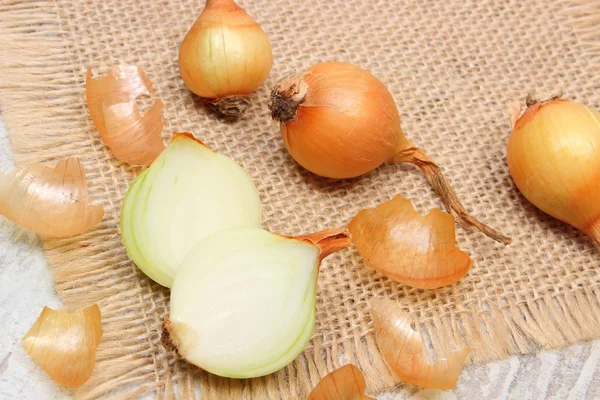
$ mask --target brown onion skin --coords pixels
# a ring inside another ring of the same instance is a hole
[[[267,78],[271,70],[273,58],[269,40],[259,24],[232,0],[208,0],[201,14],[187,33],[180,47],[178,62],[181,76],[186,86],[194,93],[204,98],[215,99],[237,95],[248,95],[260,87]]]
[[[464,276],[471,269],[472,261],[468,254],[456,247],[454,217],[437,209],[433,209],[425,216],[421,216],[414,208],[411,202],[401,195],[397,196],[373,209],[363,209],[348,223],[348,229],[356,248],[368,265],[389,278],[409,286],[424,289],[433,289],[452,284]]]
[[[475,227],[494,240],[506,244],[510,243],[510,238],[474,218],[465,209],[439,167],[423,150],[415,146],[404,136],[400,124],[400,117],[392,95],[376,77],[359,67],[344,62],[326,62],[314,66],[305,71],[286,77],[277,83],[271,92],[269,103],[272,118],[280,123],[280,130],[287,150],[299,164],[316,175],[336,179],[353,178],[367,173],[387,162],[408,162],[418,167],[441,198],[447,210],[455,214],[462,225]]]
[[[306,71],[303,78],[308,88],[303,102],[299,104],[295,118],[280,124],[281,133],[288,151],[297,162],[311,172],[324,177],[340,179],[356,177],[371,171],[384,163],[392,160],[402,146],[408,144],[401,131],[399,114],[392,95],[376,77],[359,67],[344,62],[327,62],[314,66]]]
[[[507,161],[510,173],[520,192],[533,204],[546,213],[583,231],[600,244],[600,158],[598,154],[600,147],[600,113],[594,109],[578,103],[558,98],[530,105],[516,121],[507,146]]]

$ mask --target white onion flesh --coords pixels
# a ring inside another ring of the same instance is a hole
[[[190,137],[177,134],[159,157],[131,185],[123,202],[121,214],[121,235],[129,256],[145,274],[163,286],[170,287],[180,264],[191,249],[206,236],[218,231],[231,228],[261,227],[261,202],[256,188],[245,171],[230,158],[212,151],[204,145]]]
[[[175,278],[171,293],[171,307],[168,327],[171,337],[181,356],[189,362],[217,375],[235,378],[248,378],[266,375],[283,368],[298,356],[311,338],[315,323],[315,299],[320,250],[317,246],[300,240],[279,236],[260,229],[230,229],[216,233],[202,241],[191,251],[182,264]]]

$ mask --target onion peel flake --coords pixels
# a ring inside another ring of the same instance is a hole
[[[136,103],[136,99],[143,95],[150,96],[152,92],[152,84],[144,73],[141,68],[135,66],[117,65],[112,67],[109,75],[101,78],[93,78],[91,68],[87,71],[86,82],[86,92],[87,102],[91,117],[105,143],[119,160],[135,165],[150,165],[165,148],[161,135],[165,124],[162,113],[164,106],[161,100],[155,101],[149,110],[142,115]]]
[[[57,382],[68,387],[80,387],[88,380],[94,370],[96,358],[96,350],[103,333],[101,322],[101,313],[97,304],[89,307],[71,312],[63,310],[55,310],[45,307],[36,321],[21,341],[22,346],[29,355]]]
[[[375,298],[371,302],[371,311],[375,332],[376,342],[385,362],[395,376],[403,381],[425,388],[448,390],[455,387],[467,357],[470,351],[469,347],[465,346],[451,354],[449,358],[440,358],[436,364],[428,364],[423,358],[422,353],[424,346],[422,336],[411,327],[412,319],[410,315],[406,313],[394,302],[388,299]]]
[[[0,214],[26,229],[52,237],[64,237],[84,233],[102,220],[104,213],[103,206],[90,204],[84,168],[79,159],[75,158],[62,159],[54,168],[38,164],[16,169],[6,175],[0,171]]]
[[[351,364],[347,364],[335,370],[324,377],[317,385],[309,395],[307,400],[376,400],[364,394],[366,386],[365,378],[359,368]]]
[[[399,195],[373,209],[361,210],[348,225],[354,244],[368,265],[389,278],[412,287],[427,289],[438,288],[453,283],[465,275],[471,269],[472,261],[469,255],[456,247],[454,216],[437,209],[431,210],[425,217],[416,212],[410,201]]]

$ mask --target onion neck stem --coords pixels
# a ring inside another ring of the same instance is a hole
[[[443,174],[439,166],[425,154],[423,150],[408,143],[409,144],[401,149],[392,160],[394,162],[408,162],[417,166],[423,173],[436,192],[441,198],[447,211],[456,215],[459,223],[464,227],[473,226],[489,237],[503,244],[509,244],[511,239],[487,225],[481,222],[469,214],[465,209],[459,200],[456,194]]]
[[[294,237],[294,239],[305,241],[317,246],[320,250],[320,255],[319,259],[320,261],[329,255],[346,248],[350,246],[352,243],[350,235],[346,227],[338,227],[340,228],[329,229],[306,235],[298,236]]]

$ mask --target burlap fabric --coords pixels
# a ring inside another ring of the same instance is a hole
[[[375,345],[368,301],[374,296],[389,296],[414,314],[434,353],[441,356],[453,349],[448,343],[465,343],[472,347],[470,361],[476,362],[558,346],[600,336],[600,283],[598,246],[578,231],[541,213],[521,196],[510,179],[505,159],[506,143],[510,132],[508,104],[534,90],[566,93],[567,97],[600,109],[600,78],[596,72],[600,54],[600,2],[580,1],[364,1],[360,0],[306,1],[240,1],[240,5],[259,21],[271,39],[275,60],[270,79],[252,98],[252,106],[240,122],[221,122],[186,89],[178,74],[177,55],[182,38],[203,7],[203,1],[73,1],[1,1],[0,6],[0,102],[19,166],[77,155],[83,160],[95,201],[105,206],[106,216],[100,227],[76,238],[43,241],[55,278],[57,291],[66,306],[77,308],[97,301],[102,311],[105,332],[92,379],[76,393],[83,398],[130,398],[152,393],[160,398],[193,398],[201,391],[206,399],[302,399],[325,373],[347,362],[356,363],[365,373],[371,392],[397,384],[383,363]],[[161,324],[168,307],[168,292],[142,275],[127,257],[117,229],[121,202],[131,180],[141,171],[116,161],[100,139],[85,105],[84,79],[87,66],[103,71],[116,62],[142,65],[165,104],[165,139],[175,130],[191,131],[217,151],[232,157],[252,175],[264,203],[264,226],[274,232],[294,235],[344,224],[363,207],[372,207],[400,193],[409,198],[422,213],[441,204],[419,171],[411,165],[386,165],[361,178],[339,182],[318,178],[300,168],[287,154],[267,110],[268,91],[284,74],[327,60],[344,60],[360,65],[382,79],[396,99],[406,135],[440,164],[468,211],[515,239],[507,248],[475,232],[457,228],[459,246],[470,253],[475,263],[470,273],[455,285],[437,290],[415,290],[392,282],[369,269],[353,248],[329,257],[321,268],[316,332],[304,353],[287,368],[268,377],[244,381],[220,379],[183,362],[160,344]]]

